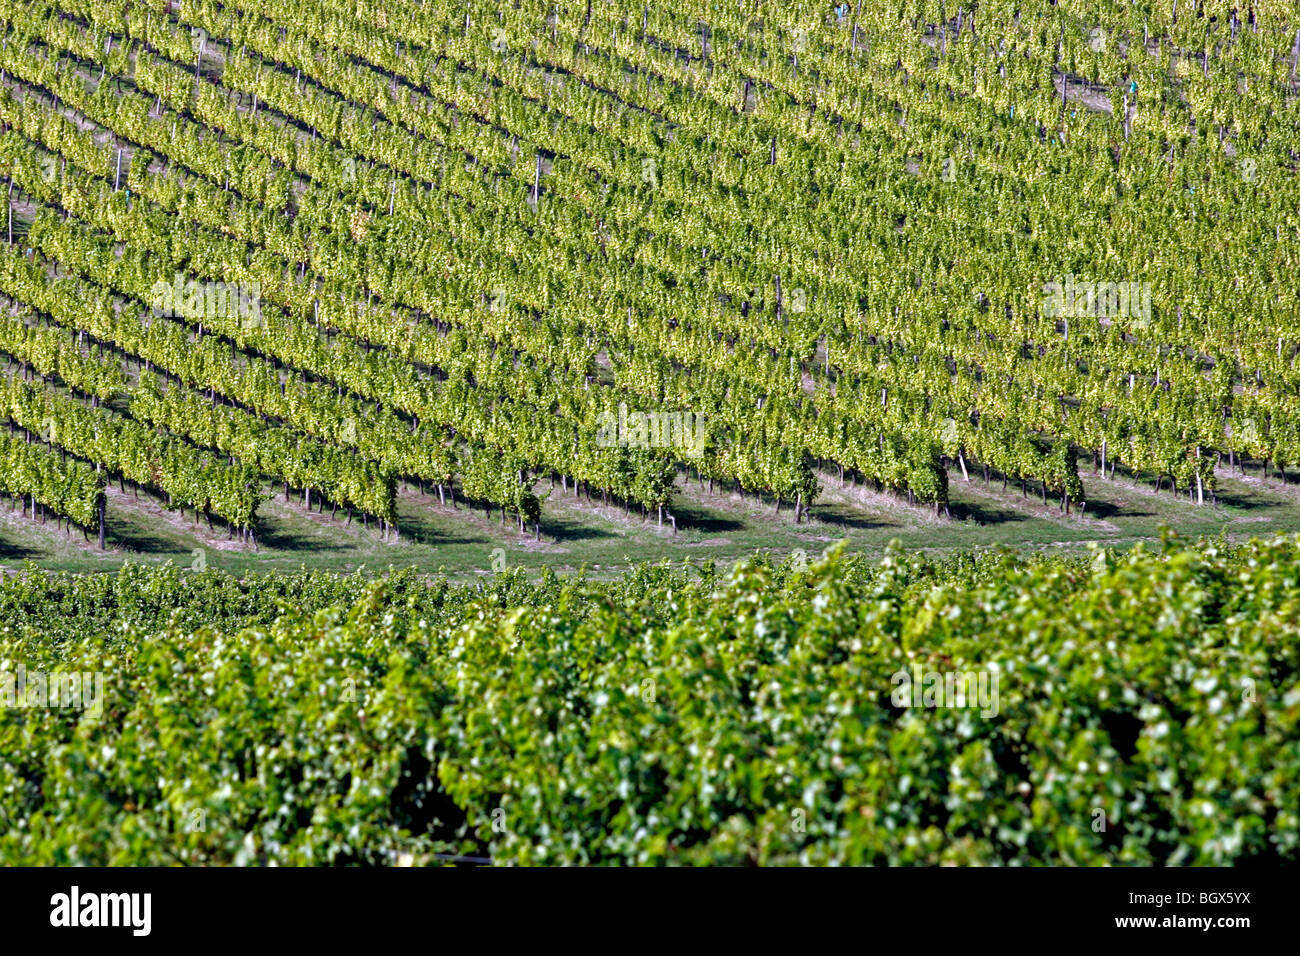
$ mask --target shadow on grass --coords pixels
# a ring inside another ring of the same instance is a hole
[[[1271,508],[1276,508],[1278,503],[1276,499],[1272,501],[1266,500],[1264,496],[1250,489],[1234,490],[1219,488],[1216,492],[1217,501],[1219,505],[1232,509],[1242,511],[1254,511]],[[1210,500],[1207,494],[1206,501]]]
[[[950,508],[952,518],[956,521],[972,521],[979,525],[992,525],[1029,520],[1029,515],[1011,508],[988,505],[983,503],[960,501],[951,501]]]
[[[24,560],[30,558],[34,560],[44,556],[44,552],[12,544],[12,543],[0,540],[0,560]]]
[[[1119,505],[1113,502],[1088,500],[1085,515],[1100,520],[1105,520],[1115,516],[1128,517],[1136,517],[1151,516],[1142,512],[1126,511]]]
[[[119,547],[129,552],[145,554],[166,554],[189,553],[184,542],[175,538],[165,538],[154,532],[143,529],[132,523],[113,523],[111,513],[106,522],[105,538],[108,547]]]
[[[574,542],[589,539],[607,539],[619,536],[608,530],[587,525],[567,515],[553,514],[544,514],[541,522],[543,538],[550,538],[557,542]]]
[[[333,542],[323,542],[318,537],[295,534],[291,531],[279,526],[279,522],[274,519],[264,518],[259,523],[257,534],[258,543],[261,548],[278,551],[297,552],[338,552],[352,550],[352,545]],[[340,521],[341,526],[346,526],[346,521]],[[354,516],[354,523],[360,523]]]
[[[818,504],[809,509],[809,518],[822,524],[835,526],[842,529],[846,528],[864,531],[897,525],[893,522],[886,522],[870,518],[850,508],[840,505],[830,505]]]
[[[691,530],[711,535],[739,531],[745,528],[744,523],[733,518],[723,516],[684,502],[677,502],[672,507],[672,511],[677,520],[677,525],[680,530]]]
[[[448,531],[446,522],[433,521],[423,515],[413,516],[409,515],[399,515],[397,524],[402,544],[411,545],[443,546],[454,545],[481,545],[491,542],[493,538],[467,522],[460,522],[454,531]],[[543,534],[547,532],[547,516],[543,515]],[[507,527],[514,527],[513,518],[507,518]]]

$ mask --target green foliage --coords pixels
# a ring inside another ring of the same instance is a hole
[[[52,708],[0,710],[0,862],[13,863],[434,863],[434,853],[484,853],[500,864],[580,863],[1209,864],[1295,861],[1300,853],[1300,646],[1296,634],[1299,542],[1280,539],[1227,551],[1216,545],[1067,560],[967,554],[939,563],[892,549],[879,567],[838,554],[805,570],[756,561],[725,572],[641,567],[613,585],[502,574],[483,591],[420,583],[408,573],[372,582],[304,574],[294,581],[130,569],[116,579],[26,576],[0,584],[3,668],[99,671],[107,677],[103,718]],[[891,696],[896,673],[911,670],[997,673],[995,714],[972,707],[900,707]]]
[[[83,463],[61,458],[37,444],[26,443],[0,431],[0,494],[22,497],[28,496],[86,528],[97,527],[105,483],[104,476]]]
[[[915,501],[942,507],[944,458],[977,461],[1075,502],[1084,500],[1067,448],[1214,496],[1213,468],[1222,451],[1287,467],[1300,460],[1294,339],[1285,305],[1295,267],[1295,85],[1282,55],[1294,38],[1294,5],[1273,2],[1174,17],[1170,4],[1068,3],[1031,11],[1001,0],[953,16],[941,3],[883,4],[844,17],[771,2],[699,11],[684,1],[577,9],[471,1],[463,5],[195,0],[161,11],[125,0],[0,0],[0,65],[15,82],[0,93],[0,164],[35,213],[27,270],[5,265],[5,292],[53,320],[157,368],[200,396],[268,418],[376,466],[372,495],[343,462],[287,462],[279,475],[388,519],[388,475],[452,485],[456,462],[478,455],[524,461],[522,484],[553,472],[648,509],[671,502],[674,465],[801,507],[814,503],[813,459],[853,471]],[[625,401],[632,407],[690,408],[710,421],[706,455],[603,459],[583,446],[594,414]],[[268,322],[140,323],[135,306],[157,279],[176,273],[262,287]],[[1069,275],[1152,285],[1151,315],[1071,315],[1043,306],[1043,283]],[[9,329],[2,339],[49,380],[104,399],[116,389],[116,358],[56,361],[53,335]],[[487,503],[527,516],[540,507],[507,483]],[[192,29],[205,30],[221,70],[194,54]],[[113,145],[131,144],[124,170]]]

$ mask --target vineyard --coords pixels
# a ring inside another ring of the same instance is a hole
[[[0,0],[0,356],[0,830],[0,864],[622,863],[1212,864],[1297,862],[1300,473],[1300,9],[1293,0],[849,0],[845,2],[552,0]],[[27,701],[11,682],[17,672],[76,675],[80,708]]]
[[[727,571],[707,564],[686,573],[643,567],[613,583],[506,573],[483,589],[423,583],[409,570],[380,581],[320,574],[229,576],[134,568],[110,576],[34,576],[0,585],[0,636],[0,660],[26,661],[29,702],[35,673],[98,675],[89,707],[0,708],[0,864],[292,865],[893,863],[1198,865],[1295,863],[1300,852],[1300,664],[1295,637],[1300,541],[1281,539],[1225,550],[1220,545],[1025,561],[998,554],[933,562],[893,549],[880,564],[834,554],[805,568],[756,562]],[[899,674],[977,671],[991,678],[968,706],[912,708]]]
[[[0,278],[9,444],[1,459],[5,495],[40,522],[52,516],[91,548],[131,548],[115,530],[143,497],[224,537],[240,553],[260,554],[267,503],[276,498],[399,548],[417,524],[398,505],[411,489],[430,508],[496,516],[502,535],[541,540],[565,500],[640,518],[656,541],[691,524],[678,506],[687,485],[762,505],[793,526],[817,520],[829,486],[871,489],[907,513],[953,518],[953,483],[1000,482],[1087,523],[1117,475],[1198,508],[1215,508],[1224,477],[1247,469],[1280,486],[1300,467],[1297,250],[1300,246],[1300,26],[1291,3],[1065,2],[1030,13],[1014,3],[738,4],[463,4],[242,0],[3,0],[0,4],[0,151],[9,202]]]

